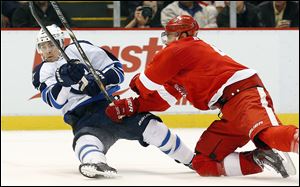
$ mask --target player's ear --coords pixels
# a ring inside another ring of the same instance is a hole
[[[179,39],[184,38],[188,36],[188,33],[186,32],[182,32],[181,34],[180,32]]]

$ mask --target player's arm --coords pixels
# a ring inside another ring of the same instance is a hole
[[[122,99],[116,100],[107,107],[105,112],[109,118],[116,122],[121,122],[122,118],[125,117],[129,117],[139,112],[158,111],[164,111],[177,102],[182,96],[179,91],[175,90],[175,85],[170,85],[166,84],[168,85],[163,86],[161,90],[157,91],[154,91],[145,96],[139,96],[136,98],[131,98],[133,97]]]
[[[72,85],[78,84],[84,74],[84,65],[80,64],[77,64],[76,60],[71,60],[71,61],[61,66],[57,70],[54,69],[55,73],[53,71],[53,67],[47,66],[43,66],[43,63],[35,68],[33,72],[33,86],[41,92],[41,96],[44,102],[45,102],[50,106],[55,108],[60,109],[68,102],[68,96]]]
[[[149,94],[145,97],[140,95],[141,96],[137,97],[139,108],[138,106],[137,112],[159,111],[164,111],[166,110],[175,104],[182,96],[175,88],[174,85],[168,84],[166,84],[159,90],[153,92]]]
[[[40,91],[42,100],[50,106],[59,109],[63,107],[67,101],[67,97],[65,97],[70,91],[70,87],[64,87],[61,85],[57,83],[54,76],[51,76],[51,74],[47,72],[41,72],[41,69],[43,64],[40,64],[34,69],[33,74],[32,83],[35,88]]]
[[[153,111],[162,111],[166,110],[171,106],[175,104],[182,96],[180,92],[176,89],[176,85],[171,83],[165,84],[162,86],[158,86],[157,90],[150,90],[146,88],[140,80],[140,74],[138,74],[134,76],[129,85],[131,89],[139,95],[138,97],[139,105],[138,112]]]
[[[135,76],[132,80],[130,84],[131,89],[139,94],[139,97],[134,99],[132,98],[128,98],[114,101],[106,110],[106,113],[113,121],[120,122],[122,118],[126,116],[128,117],[133,115],[138,112],[153,111],[163,111],[167,109],[172,105],[176,103],[177,100],[181,98],[181,95],[177,89],[176,91],[175,85],[167,82],[171,82],[172,78],[179,72],[182,67],[179,63],[172,63],[172,59],[166,56],[158,55],[158,57],[154,58],[155,62],[146,69],[145,72],[140,75]]]
[[[88,44],[83,45],[86,52],[89,57],[89,59],[95,70],[98,77],[104,85],[105,86],[107,91],[111,89],[116,89],[115,87],[122,83],[124,80],[124,74],[121,62],[109,52],[105,51],[100,48],[88,43]],[[101,91],[92,73],[89,73],[84,76],[89,83],[86,85],[79,84],[79,88],[83,93],[88,95],[92,97],[97,95],[101,93]],[[68,52],[68,47],[66,51]]]
[[[96,57],[94,60],[99,63],[105,65],[105,67],[101,66],[101,67],[97,69],[102,72],[105,78],[105,84],[107,87],[111,87],[123,83],[124,79],[124,73],[122,65],[118,58],[117,58],[111,53],[102,48],[96,52],[99,53],[94,57]]]
[[[102,70],[103,71],[99,70],[97,71],[102,72],[104,79],[104,84],[107,86],[112,86],[121,84],[124,80],[124,72],[122,66],[122,65],[119,61],[115,61],[114,63],[109,65]]]
[[[124,81],[124,74],[121,62],[112,54],[109,52],[103,49],[98,47],[87,41],[81,40],[83,41],[79,41],[83,49],[87,55],[92,65],[99,77],[103,84],[107,87],[109,87],[120,84]],[[72,44],[68,45],[65,49],[66,54],[72,59],[78,59],[82,60],[82,58],[73,42]],[[91,73],[89,73],[89,76],[91,76]]]
[[[140,74],[135,76],[131,81],[130,86],[133,91],[138,92],[138,94],[145,97],[149,94],[158,90],[162,89],[163,85],[164,85],[168,82],[172,81],[174,77],[178,72],[182,70],[184,66],[181,61],[182,52],[178,51],[174,47],[170,49],[165,49],[157,54],[154,58],[149,64],[146,68],[145,71]]]
[[[165,110],[176,103],[181,97],[181,93],[176,89],[176,84],[172,82],[173,77],[181,70],[183,66],[177,61],[173,57],[172,51],[166,51],[165,53],[159,54],[153,61],[146,69],[143,73],[135,75],[130,83],[130,88],[134,91],[139,95],[138,99],[140,104],[139,112],[150,111],[161,111]],[[150,106],[151,103],[155,103],[155,106]]]
[[[44,102],[45,102],[52,107],[57,108],[55,109],[60,109],[68,102],[67,97],[68,93],[69,94],[71,87],[67,88],[68,87],[64,87],[58,84],[54,84],[47,87],[41,92],[41,96]]]

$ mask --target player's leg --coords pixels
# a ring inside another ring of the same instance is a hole
[[[278,172],[284,177],[288,177],[290,175],[296,175],[296,169],[288,153],[286,152],[293,152],[298,153],[299,147],[299,133],[298,135],[299,130],[294,126],[290,125],[284,126],[286,125],[279,125],[277,126],[270,126],[261,130],[255,135],[253,140],[255,144],[259,147],[263,147],[263,149],[259,149],[261,150],[254,155],[257,159],[258,163],[266,165],[270,165]],[[269,149],[265,149],[266,146]],[[279,149],[281,151],[275,151]],[[268,156],[264,156],[265,153]]]
[[[265,129],[260,132],[257,136],[259,139],[270,147],[281,151],[288,152],[292,152],[299,153],[299,129],[292,125],[281,125],[279,126],[272,126]]]
[[[285,152],[293,152],[298,153],[299,141],[299,130],[296,126],[292,125],[282,125],[282,124],[274,112],[271,98],[266,90],[262,88],[255,89],[257,96],[260,100],[259,101],[256,108],[252,107],[251,108],[248,113],[249,113],[248,121],[253,121],[255,120],[260,121],[250,129],[249,137],[257,144],[256,141],[260,141],[266,144],[271,148],[277,149],[277,150]]]
[[[105,155],[108,149],[119,139],[104,128],[108,126],[102,119],[106,117],[103,111],[107,105],[107,101],[98,101],[87,105],[82,106],[74,110],[66,113],[64,117],[64,121],[69,124],[72,128],[74,136],[73,143],[73,149],[75,152],[76,156],[81,163],[79,167],[80,173],[87,177],[91,177],[92,178],[101,176],[110,177],[114,176],[117,172],[113,167],[108,166]]]
[[[153,145],[159,148],[162,152],[166,154],[178,162],[185,164],[186,166],[190,166],[194,155],[193,151],[185,145],[181,138],[176,134],[171,131],[164,123],[159,121],[155,119],[151,119],[153,120],[150,120],[142,135],[143,139],[143,141],[151,145]]]
[[[253,161],[263,168],[266,166],[270,166],[284,177],[295,174],[295,168],[287,153],[283,154],[271,149],[275,147],[269,142],[276,142],[275,144],[283,147],[286,145],[286,150],[290,149],[296,128],[290,127],[283,127],[273,111],[272,100],[266,91],[260,87],[248,89],[240,93],[222,107],[222,111],[227,122],[233,131],[228,130],[229,134],[233,134],[238,133],[252,140],[258,148],[252,152],[249,153],[253,155]],[[263,141],[259,138],[259,134],[267,129],[281,129],[281,135],[286,137],[284,138],[286,143],[278,139],[273,132],[269,132],[269,138],[267,142]]]
[[[247,109],[240,121],[244,123],[244,124],[248,124],[246,129],[249,137],[254,142],[256,146],[260,148],[260,152],[257,157],[260,158],[261,163],[265,165],[270,165],[278,172],[284,177],[291,175],[295,175],[296,171],[295,167],[292,161],[287,152],[291,152],[292,151],[297,152],[298,144],[298,128],[292,125],[286,126],[282,125],[282,124],[276,115],[275,115],[271,98],[267,91],[264,88],[259,87],[253,88],[246,91],[248,98],[241,101],[242,105]],[[264,159],[262,159],[262,155],[264,155]],[[279,160],[276,162],[272,161],[274,160]],[[268,158],[273,157],[272,160]],[[241,94],[243,95],[243,91]]]
[[[80,173],[87,177],[93,178],[101,176],[108,177],[114,177],[117,172],[116,169],[112,168],[107,164],[105,155],[110,146],[114,144],[116,140],[113,135],[109,133],[104,129],[95,128],[89,127],[84,127],[78,131],[75,135],[73,145],[74,150],[77,157],[81,163],[79,167]]]
[[[200,176],[237,176],[248,175],[262,172],[262,168],[254,161],[253,156],[253,152],[234,152],[236,148],[241,147],[246,144],[250,140],[246,137],[240,136],[236,134],[230,133],[227,128],[232,128],[225,121],[221,120],[216,120],[201,136],[195,148],[196,155],[193,160],[193,167],[197,172]]]
[[[194,152],[186,146],[182,140],[178,135],[174,133],[162,122],[160,118],[150,113],[141,113],[136,115],[129,118],[124,119],[122,124],[116,124],[116,126],[124,132],[118,136],[127,139],[133,139],[138,140],[142,146],[153,145],[159,148],[162,152],[166,154],[172,158],[177,162],[182,163],[191,168],[191,161],[194,155]]]

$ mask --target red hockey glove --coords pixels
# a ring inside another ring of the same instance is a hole
[[[129,98],[127,98],[113,101],[106,109],[105,112],[108,117],[113,121],[121,124],[123,116],[124,117],[129,117],[137,113],[139,105],[138,100],[131,97]]]
[[[129,85],[129,86],[131,89],[132,90],[139,95],[139,91],[137,87],[136,86],[136,80],[139,78],[140,74],[141,73],[139,73],[135,75],[132,79]]]

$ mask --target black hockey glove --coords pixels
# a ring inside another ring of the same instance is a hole
[[[69,87],[72,85],[79,83],[79,82],[82,78],[84,76],[85,70],[85,65],[81,63],[80,62],[78,59],[71,59],[65,64],[58,68],[55,74],[57,82],[63,86],[65,87]]]
[[[80,83],[79,87],[81,92],[82,91],[85,95],[86,94],[92,97],[97,95],[101,93],[101,91],[98,85],[95,80],[94,75],[93,77],[92,73],[88,73],[90,74],[85,75],[86,80],[87,78],[88,84],[86,86]],[[107,83],[105,77],[101,71],[97,70],[96,69],[96,73],[101,81],[104,85],[105,87]]]

